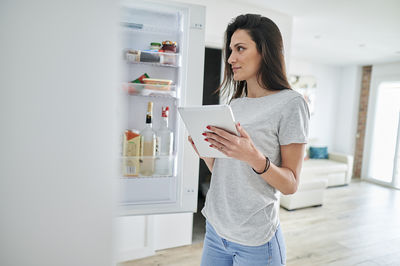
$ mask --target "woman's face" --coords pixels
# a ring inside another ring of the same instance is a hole
[[[239,29],[234,32],[231,38],[231,41],[230,45],[231,53],[228,59],[228,62],[231,66],[232,70],[234,74],[233,79],[236,81],[241,81],[245,80],[247,81],[251,79],[256,78],[258,70],[259,70],[261,61],[261,56],[258,52],[256,47],[256,43],[252,40],[250,36],[246,30]]]

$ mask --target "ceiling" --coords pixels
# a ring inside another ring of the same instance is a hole
[[[241,0],[236,2],[246,2],[250,4],[278,11],[293,16],[293,30],[291,55],[295,58],[331,65],[365,65],[400,61],[400,0]]]

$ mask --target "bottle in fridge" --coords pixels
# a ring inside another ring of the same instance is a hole
[[[168,120],[169,106],[165,107],[162,107],[161,118],[160,126],[157,132],[157,145],[158,149],[156,165],[155,174],[158,175],[170,176],[173,172],[173,157],[172,159],[173,151],[173,132],[169,129],[168,124]]]
[[[151,176],[154,174],[155,166],[156,144],[156,135],[154,129],[153,131],[152,118],[153,106],[153,102],[148,102],[146,117],[146,125],[144,129],[139,133],[142,137],[143,141],[143,156],[140,160],[140,174],[144,176]]]

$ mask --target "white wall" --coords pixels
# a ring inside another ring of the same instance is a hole
[[[359,102],[361,83],[362,66],[333,66],[320,64],[291,58],[291,67],[289,73],[294,74],[312,75],[316,77],[317,83],[315,110],[315,114],[311,117],[310,126],[310,144],[317,145],[328,145],[328,150],[332,151],[354,155],[357,130]]]
[[[338,95],[336,105],[336,109],[335,132],[333,142],[333,147],[336,152],[339,152],[354,155],[355,151],[358,117],[361,83],[362,67],[356,66],[341,67],[341,72],[340,85],[337,90]]]
[[[313,63],[303,61],[292,58],[290,67],[288,72],[291,74],[300,75],[311,75],[315,77],[317,82],[315,105],[315,113],[311,118],[309,136],[310,144],[317,145],[327,145],[329,150],[336,150],[334,138],[337,126],[336,123],[336,118],[337,106],[339,98],[339,89],[341,85],[341,67],[331,66]]]
[[[0,1],[0,124],[0,265],[83,266],[112,266],[112,224],[114,200],[113,195],[113,185],[117,172],[117,139],[116,92],[118,48],[115,24],[116,7],[114,1],[39,1]]]
[[[277,25],[282,33],[285,50],[285,58],[289,60],[290,56],[292,33],[293,19],[291,16],[275,11],[246,3],[242,3],[239,1],[234,1],[222,0],[218,1],[212,0],[176,0],[179,2],[193,3],[206,6],[206,26],[205,30],[206,38],[206,47],[223,48],[224,33],[229,22],[235,17],[241,14],[251,13],[263,15],[273,20]],[[286,64],[289,64],[288,60]]]

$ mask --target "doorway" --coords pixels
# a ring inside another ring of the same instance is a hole
[[[364,179],[391,187],[400,188],[400,101],[400,81],[395,82],[383,82],[379,83],[373,105],[375,110],[371,115],[373,115],[372,122],[370,129],[370,142],[365,144],[369,154],[365,169]]]
[[[220,103],[220,98],[218,93],[214,93],[221,83],[221,75],[222,53],[221,49],[210,48],[206,47],[205,50],[204,75],[203,86],[203,98],[202,105],[216,105]],[[205,163],[200,158],[199,179],[198,202],[197,213],[194,213],[193,220],[193,228],[192,243],[202,242],[204,240],[205,230],[205,219],[201,212],[205,202],[205,197],[210,184],[211,173]]]

